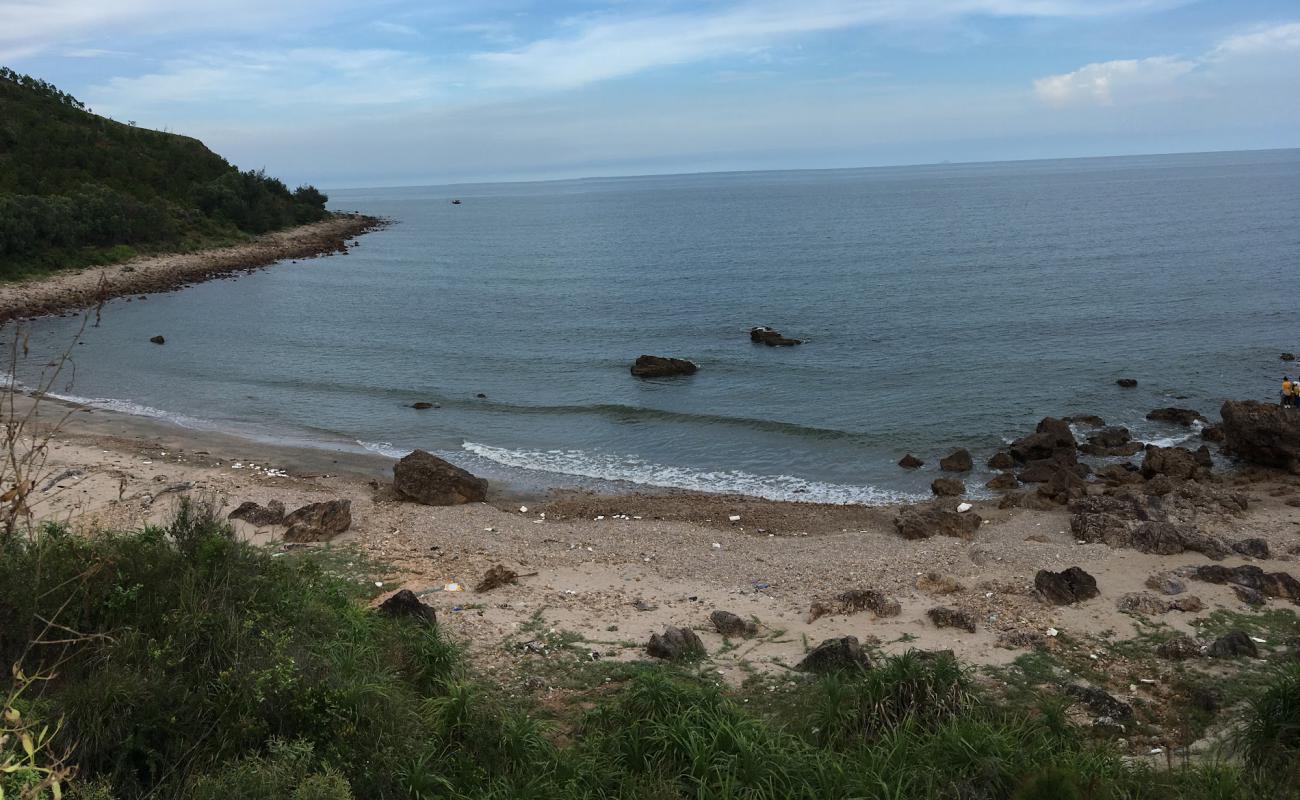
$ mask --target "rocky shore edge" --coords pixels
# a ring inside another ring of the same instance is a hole
[[[121,264],[55,273],[39,279],[0,285],[0,325],[19,319],[78,311],[117,297],[172,291],[197,283],[263,268],[284,260],[347,254],[349,246],[356,237],[386,226],[387,220],[355,213],[337,213],[326,220],[262,235],[247,243],[193,252],[142,256]]]

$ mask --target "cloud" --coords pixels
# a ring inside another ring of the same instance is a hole
[[[1039,98],[1050,105],[1058,107],[1079,104],[1113,105],[1117,93],[1125,94],[1138,91],[1149,96],[1155,91],[1172,84],[1179,78],[1197,68],[1195,62],[1164,56],[1135,60],[1119,60],[1089,64],[1069,73],[1044,77],[1034,82],[1034,89]]]
[[[897,0],[809,0],[796,4],[771,0],[752,0],[701,12],[681,12],[628,18],[601,14],[571,20],[566,35],[540,39],[513,50],[480,53],[476,59],[492,71],[492,83],[540,89],[566,89],[631,75],[650,69],[702,61],[770,46],[780,40],[801,35],[880,24],[926,23],[972,16],[1001,17],[1082,17],[1126,13],[1170,5],[1166,2],[1116,2],[1076,0],[934,0],[922,4]]]
[[[420,35],[419,30],[411,26],[386,20],[378,20],[370,22],[368,27],[382,33],[390,34],[407,37],[415,37]]]
[[[1225,39],[1199,58],[1165,56],[1091,63],[1069,73],[1046,76],[1033,81],[1034,92],[1042,102],[1055,107],[1085,105],[1108,106],[1127,101],[1146,102],[1169,99],[1188,87],[1190,78],[1212,80],[1226,75],[1229,67],[1245,66],[1249,69],[1253,59],[1300,51],[1300,23],[1290,22],[1255,29]]]

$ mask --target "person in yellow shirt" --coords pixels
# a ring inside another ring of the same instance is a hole
[[[1297,405],[1297,398],[1300,393],[1300,386],[1288,376],[1284,376],[1281,388],[1282,397],[1281,398],[1281,406],[1293,407]]]

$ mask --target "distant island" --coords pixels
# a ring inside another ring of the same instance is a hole
[[[32,277],[63,269],[121,262],[140,254],[193,250],[245,242],[258,235],[328,219],[327,196],[309,184],[291,190],[281,181],[260,170],[240,170],[194,138],[142,128],[96,115],[76,98],[45,81],[0,66],[0,282]],[[366,227],[358,219],[344,236],[357,234]]]

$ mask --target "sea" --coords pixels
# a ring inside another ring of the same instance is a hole
[[[961,446],[976,454],[975,488],[991,475],[983,460],[1047,415],[1097,414],[1147,442],[1199,444],[1198,431],[1149,422],[1146,412],[1165,405],[1195,408],[1213,419],[1225,399],[1275,399],[1282,375],[1300,368],[1279,360],[1282,351],[1300,352],[1300,150],[1263,151],[807,171],[774,171],[330,191],[331,207],[387,217],[392,225],[362,237],[347,255],[303,260],[143,299],[111,301],[85,330],[54,392],[92,405],[262,440],[397,457],[422,447],[505,486],[619,491],[700,490],[796,501],[879,504],[926,497],[940,457]],[[51,316],[30,324],[29,356],[16,368],[19,379],[33,384],[41,366],[78,336],[80,318]],[[628,369],[642,353],[691,359],[700,369],[689,377],[638,379]],[[748,330],[763,324],[805,341],[794,348],[753,344]],[[895,464],[907,452],[927,465],[910,473]],[[1119,388],[1118,378],[1135,378],[1137,389]]]

